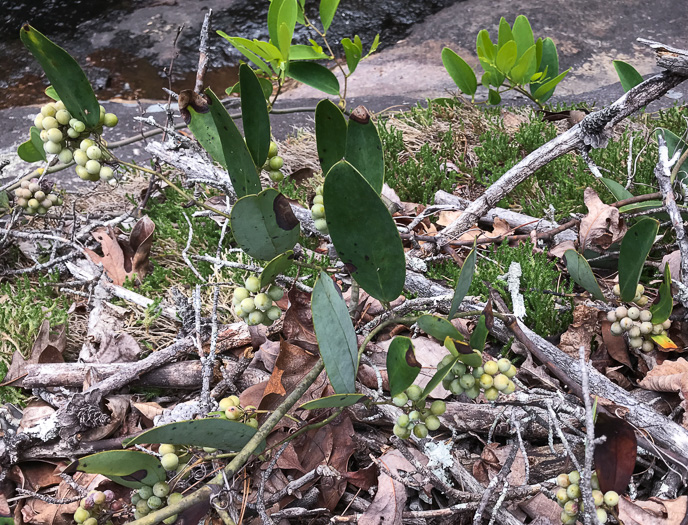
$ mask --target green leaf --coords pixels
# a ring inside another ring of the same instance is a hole
[[[67,109],[73,117],[85,123],[88,128],[95,128],[98,124],[100,116],[99,105],[89,81],[77,62],[65,50],[58,46],[30,25],[25,24],[20,31],[20,39],[40,64],[48,79]]]
[[[638,222],[628,229],[621,242],[619,257],[619,273],[620,299],[625,302],[631,302],[636,294],[636,288],[646,259],[652,247],[659,228],[659,221],[649,218],[641,218]]]
[[[374,38],[374,40],[368,53],[366,56],[366,58],[376,51],[379,45],[380,41],[380,36],[378,32]]]
[[[536,53],[536,48],[533,44],[520,58],[515,66],[511,69],[509,77],[512,81],[518,84],[527,84],[534,73],[535,73],[537,68]]]
[[[619,212],[621,213],[636,212],[645,211],[657,208],[663,208],[663,202],[658,200],[651,200],[647,201],[639,202],[629,204],[619,207]]]
[[[628,199],[634,196],[620,184],[612,179],[604,178],[599,178],[605,185],[617,201]]]
[[[275,277],[283,273],[292,266],[294,258],[294,253],[292,250],[288,250],[272,259],[269,263],[266,264],[260,275],[261,288],[266,287],[274,281]]]
[[[651,335],[650,337],[654,342],[665,350],[670,351],[678,348],[676,344],[666,335]]]
[[[1,191],[0,192],[0,210],[3,210],[8,211],[10,208],[9,193],[5,190]]]
[[[269,37],[272,44],[279,48],[279,34],[278,34],[280,22],[280,11],[284,3],[292,1],[293,0],[271,0],[269,5],[267,21]]]
[[[394,338],[389,347],[386,360],[387,372],[389,380],[390,390],[390,396],[393,397],[402,392],[412,384],[420,372],[422,365],[417,361],[411,339],[403,336],[398,336]]]
[[[260,53],[262,52],[256,44],[250,40],[238,37],[231,37],[219,29],[216,33],[224,38],[255,65],[271,78],[273,72],[263,59],[261,58]]]
[[[512,31],[510,25],[504,17],[501,17],[499,26],[498,35],[498,48],[501,49],[508,42],[514,39]]]
[[[286,74],[290,77],[296,80],[330,95],[339,95],[339,82],[334,74],[327,68],[319,64],[311,62],[289,62]]]
[[[326,60],[331,57],[321,51],[314,49],[313,46],[299,44],[297,45],[292,45],[290,49],[289,56],[290,60]]]
[[[319,6],[319,11],[320,19],[324,30],[325,34],[329,28],[331,24],[339,4],[339,0],[321,0]]]
[[[671,274],[669,264],[665,264],[664,277],[659,289],[659,300],[656,304],[652,305],[649,309],[652,314],[652,324],[659,324],[669,319],[673,308],[673,297],[671,291]]]
[[[489,332],[486,326],[486,320],[485,315],[481,315],[479,319],[478,324],[471,335],[470,342],[470,347],[475,350],[482,352],[484,348],[486,341]]]
[[[660,135],[663,135],[667,145],[668,151],[668,157],[671,159],[679,148],[683,152],[688,148],[688,144],[675,134],[669,130],[662,128],[657,128],[655,135],[658,141]],[[682,163],[682,164],[677,173],[677,179],[681,182],[686,183],[688,180],[688,159]],[[670,183],[674,183],[673,177]]]
[[[258,193],[261,188],[260,179],[252,157],[243,138],[236,125],[224,106],[210,88],[206,88],[205,93],[208,98],[208,113],[197,113],[191,105],[187,107],[191,117],[189,128],[197,139],[208,153],[227,170],[234,189],[238,197]]]
[[[523,15],[519,15],[514,22],[512,30],[513,36],[518,48],[518,59],[520,59],[535,43],[533,32],[527,17]],[[528,78],[533,74],[531,73]]]
[[[559,66],[558,55],[555,43],[549,37],[542,41],[542,56],[537,72],[546,72],[546,76],[544,76],[537,82],[531,82],[530,87],[531,94],[537,99],[544,102],[552,96],[555,86],[565,77],[569,70],[566,71],[559,75]]]
[[[79,471],[94,474],[100,474],[123,486],[131,488],[138,488],[145,484],[152,485],[166,479],[166,473],[161,464],[159,459],[143,452],[127,450],[111,450],[86,456],[79,459],[67,466],[64,472],[70,474]]]
[[[462,301],[469,289],[475,272],[475,268],[477,253],[475,242],[474,247],[464,261],[459,274],[454,294],[448,315],[448,319],[452,319],[456,313]]]
[[[445,47],[442,51],[441,55],[443,64],[452,79],[462,92],[467,95],[473,96],[477,89],[477,79],[471,67],[451,49]]]
[[[49,85],[45,90],[45,94],[50,98],[55,101],[59,101],[61,99],[55,90],[55,88],[51,85]]]
[[[543,51],[543,42],[542,38],[538,38],[535,43],[536,49],[536,59],[538,71],[542,61]],[[534,77],[536,76],[535,74]]]
[[[517,46],[515,41],[511,40],[503,45],[498,51],[496,59],[496,67],[505,74],[508,74],[512,67],[515,65],[517,56]]]
[[[574,249],[570,249],[565,252],[564,257],[571,278],[578,284],[590,293],[597,299],[607,302],[592,271],[586,259]]]
[[[429,335],[442,342],[448,337],[456,340],[463,341],[463,337],[456,327],[447,320],[443,318],[428,314],[426,314],[419,317],[417,324],[419,328]]]
[[[315,128],[317,148],[320,164],[324,174],[327,175],[332,166],[343,159],[346,151],[347,129],[347,122],[340,108],[329,100],[325,99],[317,103],[315,114]]]
[[[244,86],[241,92],[241,100],[242,120],[246,144],[256,167],[262,167],[267,158],[270,142],[270,123],[266,101],[260,82],[251,68],[247,64],[242,64],[239,69],[240,84]]]
[[[496,105],[500,103],[501,101],[501,95],[495,90],[491,88],[490,87],[488,94],[488,103],[492,105]]]
[[[495,59],[495,54],[494,45],[491,40],[489,34],[487,30],[483,29],[478,33],[477,38],[477,44],[476,44],[478,56],[484,58],[489,64],[493,64]]]
[[[623,90],[624,88],[625,93],[637,85],[643,82],[643,78],[633,66],[621,60],[614,60],[613,63],[615,69],[619,77]]]
[[[355,393],[350,394],[337,394],[320,398],[303,404],[298,408],[308,410],[313,410],[325,408],[339,408],[351,406],[365,400],[367,395]]]
[[[428,383],[422,393],[419,401],[426,399],[432,392],[442,381],[450,372],[454,365],[459,361],[458,357],[451,361],[451,362],[444,366],[439,368]]]
[[[406,268],[403,246],[393,218],[378,194],[355,168],[346,161],[340,161],[331,168],[325,179],[323,195],[328,227],[335,249],[354,279],[373,297],[384,302],[392,301],[401,294],[405,282]]]
[[[313,288],[311,309],[314,327],[321,355],[331,384],[337,394],[355,393],[355,382],[358,366],[358,351],[356,334],[345,302],[330,276],[326,272],[321,272]]]
[[[279,45],[277,46],[280,50],[284,59],[288,61],[290,48],[295,28],[298,9],[296,0],[284,0],[279,11],[278,22]]]
[[[462,341],[457,341],[448,336],[444,342],[444,346],[455,356],[461,361],[471,367],[478,367],[482,365],[482,352],[473,349],[469,344]]]
[[[272,94],[273,90],[273,85],[271,81],[263,77],[258,77],[259,82],[265,99],[268,100]],[[225,89],[226,95],[241,94],[241,85],[238,81],[234,86],[229,87]]]
[[[298,240],[300,230],[298,221],[292,211],[288,200],[283,195],[273,188],[269,188],[256,195],[247,195],[239,199],[232,208],[230,215],[230,223],[233,235],[238,245],[250,256],[262,260],[270,260],[287,251],[292,249]]]
[[[348,122],[345,154],[344,158],[365,178],[378,195],[381,194],[384,181],[384,156],[382,146],[375,123],[368,117],[367,121],[362,122],[351,117]]]
[[[30,129],[30,139],[19,146],[17,150],[17,153],[20,158],[26,162],[31,162],[46,161],[47,157],[44,148],[44,144],[40,137],[40,132],[38,128],[33,125]]]
[[[145,431],[134,437],[123,441],[123,446],[127,447],[137,444],[165,443],[179,445],[193,445],[199,447],[207,447],[236,452],[242,450],[258,430],[240,422],[219,418],[206,418],[197,420],[181,421],[162,425]],[[265,448],[265,441],[256,449],[255,454],[261,453]]]
[[[345,38],[340,41],[344,49],[348,69],[350,74],[354,72],[362,57],[362,47],[360,39],[357,34],[354,43],[349,38]]]

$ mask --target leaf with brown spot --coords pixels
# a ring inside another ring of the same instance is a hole
[[[637,452],[637,440],[634,429],[629,423],[622,419],[600,412],[597,416],[597,420],[595,424],[595,436],[606,436],[605,441],[595,447],[594,457],[600,488],[604,492],[613,490],[619,493],[625,492],[635,468]]]

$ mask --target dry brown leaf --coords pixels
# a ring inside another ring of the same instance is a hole
[[[626,226],[617,208],[604,204],[593,189],[586,187],[584,195],[584,200],[589,212],[581,221],[579,228],[579,237],[580,251],[583,252],[586,248],[590,248],[599,250],[600,248],[604,250],[622,238],[626,230]]]
[[[543,493],[538,493],[535,497],[531,498],[526,502],[519,504],[519,508],[523,510],[530,518],[535,519],[539,518],[546,521],[541,523],[560,524],[561,507],[557,503],[547,498]],[[533,525],[534,521],[530,521],[531,525]]]
[[[132,402],[132,406],[147,420],[152,424],[156,416],[159,416],[163,414],[164,410],[158,403],[152,402]]]
[[[639,384],[643,388],[656,391],[673,392],[677,392],[681,394],[682,399],[681,406],[684,408],[683,427],[688,428],[688,390],[688,361],[682,357],[675,361],[665,361],[661,364],[654,367]]]
[[[606,319],[601,320],[602,337],[609,356],[618,362],[626,365],[629,369],[633,370],[633,366],[631,362],[626,343],[624,338],[611,333],[611,327],[612,323]]]
[[[446,227],[459,217],[464,212],[460,210],[446,210],[440,212],[438,216],[437,223],[438,225]]]
[[[648,501],[638,501],[632,502],[624,497],[620,498],[618,506],[619,518],[625,525],[681,525],[688,511],[688,496],[682,496],[673,500],[661,500],[656,498],[652,498]]]
[[[492,443],[484,447],[480,459],[474,464],[473,471],[476,479],[485,485],[500,472],[503,464],[510,454],[512,445],[500,447],[499,443]],[[525,463],[522,452],[519,449],[513,462],[507,478],[511,486],[519,486],[525,484]]]
[[[562,336],[558,347],[567,354],[575,359],[578,359],[580,346],[584,347],[586,360],[590,358],[591,344],[592,340],[598,333],[598,310],[580,303],[574,308],[573,317],[573,322]]]
[[[662,261],[660,265],[659,269],[663,274],[666,264],[668,264],[672,276],[678,277],[680,274],[681,256],[679,250],[674,250],[674,251],[662,257]]]
[[[573,240],[566,240],[550,249],[548,252],[549,255],[559,258],[563,258],[565,252],[570,249],[576,249],[576,246]]]
[[[19,351],[15,351],[12,357],[12,361],[4,380],[5,384],[16,380],[24,374],[26,364],[58,363],[63,363],[64,359],[62,355],[66,346],[67,337],[65,324],[54,327],[51,331],[49,320],[45,320],[42,324],[31,351],[29,359],[25,359]]]

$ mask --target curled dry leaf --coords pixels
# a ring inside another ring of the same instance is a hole
[[[590,356],[592,339],[599,333],[598,326],[598,310],[587,306],[583,304],[579,304],[574,308],[573,317],[573,322],[562,336],[558,347],[568,355],[578,360],[580,346],[584,346],[586,361]]]
[[[24,375],[24,371],[27,364],[59,363],[63,363],[64,359],[62,355],[65,349],[67,340],[66,325],[57,326],[51,330],[49,320],[44,320],[40,328],[39,332],[33,345],[29,359],[25,359],[18,350],[14,352],[10,366],[4,379],[4,383],[11,383]]]
[[[653,368],[639,384],[642,387],[649,390],[680,393],[683,399],[681,404],[684,409],[683,427],[688,428],[688,404],[686,400],[688,399],[688,361],[682,357],[675,361],[665,361],[661,364]]]
[[[624,525],[681,525],[688,511],[688,496],[682,496],[673,500],[661,500],[656,498],[652,498],[648,501],[642,501],[638,500],[631,502],[625,498],[620,498],[618,506],[619,518]]]
[[[621,240],[627,228],[620,216],[619,210],[615,207],[604,204],[600,199],[595,191],[590,188],[586,188],[584,195],[584,200],[589,212],[581,221],[579,228],[579,237],[580,251],[583,252],[586,248],[590,248],[594,250],[605,250],[614,243]]]

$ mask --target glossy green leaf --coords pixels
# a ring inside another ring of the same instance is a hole
[[[448,315],[449,320],[453,318],[470,287],[475,271],[477,252],[475,242],[474,247],[464,261],[459,274],[454,294]]]
[[[194,420],[174,422],[149,429],[132,438],[123,441],[123,446],[127,447],[139,444],[165,443],[179,445],[193,445],[199,447],[208,447],[228,451],[240,451],[256,433],[257,429],[236,421],[219,418],[206,418]],[[261,453],[265,448],[265,441],[256,449],[255,454]]]
[[[242,121],[246,144],[256,166],[261,168],[267,159],[270,142],[270,123],[266,101],[260,82],[250,67],[243,63],[239,69],[240,85],[244,85],[241,91],[241,99]]]
[[[659,324],[669,319],[673,309],[673,297],[671,291],[671,274],[669,264],[665,264],[664,277],[659,289],[659,301],[648,308],[652,314],[652,324]]]
[[[18,155],[23,161],[31,163],[41,161],[46,161],[47,157],[44,148],[44,144],[40,137],[40,132],[38,128],[33,125],[30,129],[30,139],[19,146],[17,150]]]
[[[482,365],[482,352],[475,350],[466,342],[454,340],[450,337],[446,337],[443,345],[449,350],[451,354],[455,356],[462,362],[474,368]]]
[[[79,459],[67,466],[64,472],[70,474],[78,471],[94,474],[100,474],[123,486],[131,488],[138,488],[145,484],[152,485],[166,479],[166,473],[161,464],[159,459],[143,452],[128,450],[110,450],[86,456]]]
[[[355,393],[355,380],[358,368],[358,351],[356,334],[344,299],[330,276],[326,272],[321,272],[313,288],[311,308],[314,327],[320,351],[330,383],[337,394]]]
[[[311,62],[289,62],[286,74],[290,77],[296,80],[330,95],[339,95],[339,82],[335,75],[327,68],[319,64]]]
[[[374,38],[373,42],[369,51],[367,55],[365,56],[367,57],[374,53],[377,49],[379,45],[380,41],[380,36],[378,32]]]
[[[280,9],[278,19],[278,25],[279,45],[277,46],[280,50],[285,61],[289,59],[289,54],[295,28],[298,8],[297,7],[297,0],[284,0]]]
[[[494,63],[495,59],[495,54],[494,45],[491,40],[489,34],[487,30],[483,29],[478,33],[477,38],[477,44],[476,44],[478,56],[483,58],[490,64]]]
[[[542,38],[538,38],[535,43],[536,49],[536,59],[538,71],[542,61],[543,51],[543,42]]]
[[[442,381],[450,372],[453,367],[460,359],[456,358],[444,366],[439,368],[428,383],[422,393],[420,399],[421,401],[427,398],[432,392]]]
[[[292,266],[294,259],[294,253],[292,250],[288,250],[272,259],[269,263],[266,264],[260,275],[261,288],[265,287],[274,282],[275,278],[279,275],[282,274]]]
[[[658,138],[661,134],[666,142],[668,150],[668,157],[671,159],[679,148],[683,152],[688,148],[688,144],[675,134],[669,130],[662,128],[658,128],[655,132],[655,137]],[[681,182],[688,183],[688,160],[685,160],[678,170],[676,178]],[[671,183],[675,182],[674,178],[672,178]],[[674,168],[672,166],[672,173]]]
[[[247,195],[238,200],[232,208],[230,215],[230,223],[233,235],[238,245],[250,256],[262,260],[270,260],[285,252],[292,249],[298,240],[300,230],[299,223],[294,214],[286,197],[273,188],[269,188],[256,195]]]
[[[490,87],[488,94],[488,103],[492,105],[496,105],[500,103],[501,101],[501,95],[495,90],[491,88]]]
[[[395,299],[402,293],[406,272],[406,264],[402,243],[393,218],[378,194],[355,168],[346,161],[340,161],[331,168],[325,179],[323,195],[326,212],[326,219],[331,238],[338,255],[359,285],[374,298],[387,303]]]
[[[564,257],[569,274],[574,281],[599,300],[606,301],[606,300],[592,271],[586,259],[574,249],[570,249],[565,252]]]
[[[263,77],[259,77],[258,80],[265,99],[268,100],[272,94],[273,90],[273,85],[271,81]],[[234,86],[229,87],[225,89],[226,95],[241,94],[241,85],[238,81]]]
[[[531,82],[530,87],[531,94],[537,99],[544,102],[551,97],[557,84],[565,77],[569,70],[559,75],[559,66],[558,55],[555,44],[552,39],[548,37],[542,41],[542,54],[537,72],[546,72],[546,76],[544,76],[536,82]]]
[[[422,366],[416,359],[413,345],[410,338],[402,336],[396,336],[389,346],[386,360],[387,372],[389,380],[390,390],[390,395],[393,397],[397,395],[413,384],[420,371]]]
[[[327,408],[341,408],[351,406],[367,399],[364,394],[353,393],[351,394],[337,394],[320,398],[303,404],[298,408],[308,410],[313,410]]]
[[[58,46],[30,25],[25,24],[20,31],[21,40],[41,66],[52,86],[72,116],[85,123],[88,128],[95,128],[99,122],[100,114],[99,105],[89,81],[77,62],[65,50]]]
[[[496,67],[505,74],[508,74],[512,67],[515,65],[517,57],[517,46],[515,41],[511,40],[502,45],[498,52],[496,59]]]
[[[292,45],[289,54],[290,60],[326,60],[330,58],[330,56],[324,53],[313,48],[313,46],[299,44],[297,45]]]
[[[501,49],[508,42],[514,40],[513,34],[510,25],[504,17],[501,17],[499,26],[498,35],[498,48]]]
[[[217,34],[226,39],[233,46],[268,76],[272,76],[273,72],[265,61],[260,55],[261,52],[259,47],[252,41],[244,38],[236,37],[231,37],[221,30],[217,30]]]
[[[473,96],[477,89],[477,79],[471,67],[451,49],[445,47],[442,51],[441,55],[443,64],[452,79],[462,92],[467,95]]]
[[[651,339],[658,345],[662,348],[666,350],[673,350],[679,348],[668,336],[664,335],[650,335]]]
[[[55,101],[59,101],[61,99],[60,98],[54,87],[50,85],[44,90],[45,94],[53,100]]]
[[[625,302],[631,302],[636,294],[636,289],[646,259],[654,243],[659,227],[659,221],[649,218],[641,218],[638,222],[628,229],[621,242],[619,257],[619,273],[620,299]]]
[[[628,91],[637,85],[643,82],[643,78],[633,66],[621,60],[614,60],[613,64],[621,83],[623,89],[626,93]]]
[[[419,317],[417,324],[419,328],[429,335],[442,342],[448,337],[456,340],[463,341],[463,337],[456,327],[444,318],[428,314],[426,314]]]
[[[619,212],[621,213],[636,212],[645,211],[653,209],[658,209],[659,212],[664,207],[663,202],[658,200],[650,200],[641,202],[633,203],[619,207]]]
[[[470,347],[475,350],[482,352],[484,348],[486,341],[489,332],[486,326],[486,320],[485,315],[481,315],[478,321],[478,323],[470,337]]]
[[[279,37],[280,15],[280,11],[283,5],[288,2],[292,2],[294,0],[271,0],[268,11],[267,21],[269,37],[272,44],[279,48]]]
[[[347,122],[340,108],[329,100],[325,99],[317,103],[315,114],[315,128],[317,149],[320,164],[324,174],[326,175],[332,166],[344,158],[346,150],[347,128]]]
[[[536,54],[536,49],[534,45],[522,54],[515,66],[510,70],[509,78],[514,82],[518,84],[524,84],[528,83],[530,79],[537,69]]]
[[[344,49],[347,66],[350,74],[354,72],[362,57],[362,44],[357,34],[353,42],[348,38],[342,38],[341,43]]]
[[[523,15],[519,15],[514,22],[512,30],[513,36],[518,48],[518,59],[520,59],[535,43],[533,32],[527,17]]]
[[[319,6],[319,13],[321,22],[323,27],[325,34],[329,28],[331,24],[337,9],[340,0],[321,0]]]
[[[382,146],[375,123],[369,117],[366,122],[361,122],[350,117],[348,122],[345,154],[344,158],[365,178],[378,195],[381,193],[384,181],[384,156]]]
[[[606,186],[616,200],[617,201],[626,200],[624,199],[632,198],[633,194],[626,190],[622,185],[615,181],[611,179],[605,178],[598,179]]]

